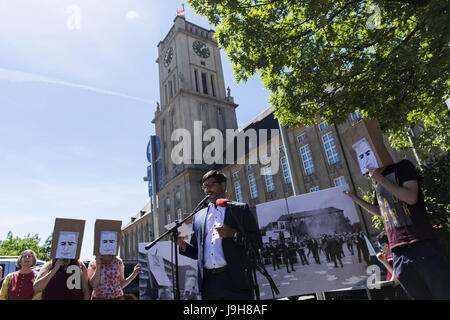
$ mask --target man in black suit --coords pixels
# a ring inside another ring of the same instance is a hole
[[[262,239],[256,221],[247,204],[238,204],[228,207],[215,205],[217,199],[225,198],[226,192],[226,179],[224,175],[216,171],[210,171],[202,177],[202,188],[205,194],[209,196],[210,203],[208,207],[201,210],[194,216],[193,227],[194,233],[189,244],[179,238],[177,242],[180,248],[180,254],[198,260],[198,284],[203,300],[254,300],[253,290],[254,286],[251,269],[251,263],[246,248],[251,244],[256,252],[262,245]]]

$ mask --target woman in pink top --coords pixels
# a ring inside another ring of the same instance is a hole
[[[118,257],[114,255],[101,255],[96,257],[96,259],[90,262],[88,269],[88,274],[89,282],[93,289],[91,300],[124,300],[123,288],[125,288],[139,274],[140,266],[139,264],[136,265],[131,275],[125,279],[124,274],[124,266],[122,260]]]

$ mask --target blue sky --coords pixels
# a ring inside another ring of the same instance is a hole
[[[43,240],[52,232],[55,217],[87,220],[81,258],[87,260],[92,258],[94,225],[96,219],[109,219],[122,220],[124,226],[148,201],[147,187],[142,178],[146,175],[146,147],[150,135],[154,133],[153,118],[159,96],[157,59],[157,44],[169,30],[182,1],[130,0],[39,0],[0,0],[0,240],[5,240],[8,230],[19,236],[38,233]],[[231,65],[222,51],[222,59],[226,83],[239,106],[236,111],[240,128],[268,107],[267,99],[269,95],[257,77],[238,85],[233,78]],[[214,29],[206,20],[198,16],[185,4],[186,19],[204,27]],[[71,5],[80,10],[80,20],[72,20]]]

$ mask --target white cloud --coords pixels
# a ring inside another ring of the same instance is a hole
[[[30,73],[14,70],[0,68],[0,80],[10,81],[15,82],[40,82],[59,85],[93,91],[97,93],[115,96],[134,100],[142,102],[149,104],[153,104],[152,101],[147,100],[139,97],[132,96],[125,94],[113,91],[75,83],[65,81],[57,79]]]
[[[139,17],[139,13],[135,11],[128,11],[126,14],[125,19],[128,20],[128,21],[137,19]]]

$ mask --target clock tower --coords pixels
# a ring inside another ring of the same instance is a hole
[[[155,131],[160,140],[161,151],[160,156],[161,165],[155,169],[160,181],[160,187],[156,189],[158,206],[158,225],[160,235],[164,230],[164,225],[181,218],[184,213],[190,213],[204,196],[200,185],[203,174],[212,169],[220,169],[224,164],[206,164],[200,159],[194,159],[194,141],[199,141],[203,148],[212,142],[203,142],[203,132],[212,128],[220,130],[225,138],[225,129],[237,129],[237,123],[235,109],[237,107],[229,93],[226,92],[220,54],[217,41],[213,37],[214,31],[203,28],[187,21],[181,16],[177,16],[174,20],[174,24],[166,36],[158,45],[158,57],[156,61],[159,66],[160,103],[155,113],[155,117],[152,121],[155,125]],[[185,129],[191,136],[191,149],[190,162],[179,164],[175,164],[172,158],[172,149],[180,142],[171,140],[172,133],[177,129]],[[197,129],[200,123],[201,130]]]

